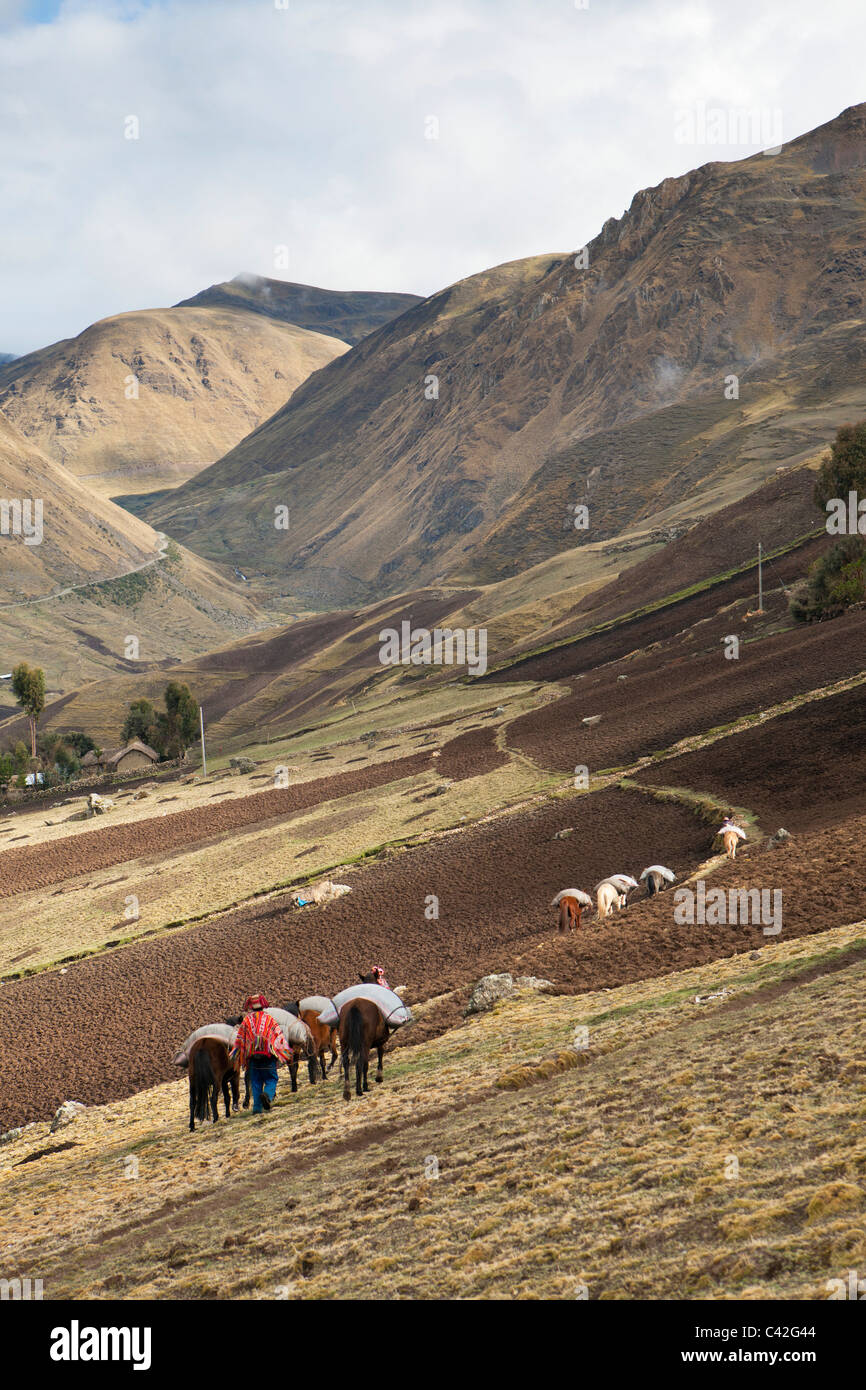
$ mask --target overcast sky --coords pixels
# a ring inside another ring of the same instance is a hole
[[[243,271],[332,287],[427,292],[504,260],[580,247],[628,205],[635,191],[710,160],[738,158],[817,126],[866,97],[864,0],[590,0],[465,0],[67,0],[0,0],[0,351],[23,352],[78,332],[96,319],[124,310],[166,305]],[[702,105],[710,113],[740,108],[754,112],[756,140],[708,143],[699,118]],[[274,257],[288,246],[288,267]]]

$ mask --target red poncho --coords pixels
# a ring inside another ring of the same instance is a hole
[[[276,1020],[263,1010],[247,1013],[240,1025],[234,1047],[230,1055],[239,1057],[242,1066],[246,1066],[251,1056],[273,1056],[284,1062],[289,1061],[291,1053],[282,1030]]]

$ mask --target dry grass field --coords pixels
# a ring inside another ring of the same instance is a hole
[[[432,759],[428,770],[379,785],[374,796],[364,791],[338,797],[276,821],[262,813],[262,823],[229,832],[217,829],[194,844],[179,842],[169,860],[160,852],[63,878],[62,886],[37,889],[0,901],[0,976],[28,973],[107,946],[115,946],[224,909],[294,883],[302,883],[351,864],[377,846],[416,842],[454,825],[475,822],[495,808],[506,807],[560,781],[516,753],[501,766],[452,782]],[[121,786],[111,793],[116,809],[100,819],[74,820],[86,800],[80,795],[32,808],[13,806],[0,820],[2,847],[65,845],[117,825],[140,825],[191,809],[205,810],[273,788],[276,769],[284,766],[291,786],[338,776],[358,768],[376,768],[424,749],[436,755],[454,737],[481,725],[500,735],[505,721],[549,698],[554,688],[516,686],[497,689],[497,716],[488,687],[443,687],[438,691],[360,702],[357,712],[327,720],[304,734],[245,749],[258,763],[253,774],[229,771],[227,754],[210,761],[209,775],[144,783],[138,794]],[[138,917],[130,917],[132,896],[138,900]]]
[[[859,1039],[860,1002],[866,978],[866,924],[860,922],[803,940],[772,942],[756,952],[602,993],[562,997],[523,994],[431,1041],[400,1048],[386,1059],[385,1085],[345,1105],[333,1077],[292,1097],[283,1083],[271,1116],[240,1114],[187,1134],[186,1080],[159,1086],[120,1103],[90,1109],[56,1136],[41,1122],[0,1148],[0,1232],[8,1266],[44,1279],[45,1298],[572,1298],[608,1299],[827,1298],[827,1282],[866,1260],[865,1066]]]
[[[860,875],[863,803],[850,740],[862,701],[861,614],[809,629],[792,628],[780,580],[748,632],[743,667],[727,671],[717,636],[745,618],[751,578],[736,576],[634,615],[635,580],[612,550],[547,564],[537,588],[502,590],[493,623],[503,645],[538,630],[548,596],[548,630],[579,624],[582,601],[604,616],[588,650],[567,643],[483,682],[370,668],[378,628],[411,610],[418,621],[480,621],[492,589],[470,598],[442,589],[244,640],[171,672],[198,675],[209,722],[209,769],[115,792],[116,810],[97,821],[69,820],[82,801],[9,806],[0,826],[8,879],[25,885],[0,900],[0,976],[6,1004],[0,1053],[8,1065],[20,1017],[29,1017],[39,1046],[25,1095],[16,1081],[4,1097],[6,1124],[36,1121],[0,1145],[0,1236],[10,1264],[44,1281],[46,1298],[359,1298],[824,1299],[828,1282],[864,1260],[866,1067],[857,1050],[866,943]],[[271,1116],[237,1115],[188,1135],[185,1079],[166,1082],[179,1031],[238,1007],[249,979],[281,1001],[303,987],[335,989],[369,958],[402,972],[418,1016],[387,1057],[385,1085],[345,1106],[336,1079],[290,1096],[284,1084]],[[785,883],[787,931],[779,939],[674,926],[667,895],[568,938],[556,935],[548,899],[569,880],[590,887],[615,865],[636,872],[657,857],[674,865],[681,882]],[[462,1015],[473,979],[500,968],[546,976],[555,993],[524,992],[476,1018]],[[60,714],[114,719],[138,676],[86,686]],[[712,832],[726,806],[735,804],[750,837],[735,866],[712,853]],[[350,880],[353,893],[328,907],[295,909],[285,890],[325,877]],[[88,1103],[70,1127],[49,1134],[47,1117],[62,1097]],[[103,1052],[72,1044],[99,999]],[[597,748],[587,793],[577,791],[570,771],[587,748]],[[287,766],[296,801],[271,802],[277,767]],[[655,542],[643,537],[634,550],[656,587]],[[427,892],[442,894],[443,920],[422,921]],[[770,852],[765,836],[787,822],[794,842]],[[252,756],[254,772],[233,773],[229,755]],[[842,902],[824,879],[850,878]],[[686,546],[676,583],[694,564]]]
[[[224,832],[170,856],[160,853],[64,879],[62,888],[23,893],[0,903],[0,973],[7,978],[167,930],[292,885],[328,875],[340,879],[341,871],[377,847],[411,842],[432,835],[462,819],[473,821],[486,814],[491,804],[506,805],[533,793],[539,786],[539,777],[517,762],[479,778],[457,783],[445,795],[429,796],[441,782],[434,773],[398,780],[378,789],[374,799],[365,791],[244,832]],[[417,819],[420,799],[432,809],[420,831]],[[133,894],[140,914],[131,920],[126,915]]]

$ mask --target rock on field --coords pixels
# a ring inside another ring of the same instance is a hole
[[[483,1012],[490,1008],[500,999],[505,998],[514,993],[514,983],[513,976],[509,973],[486,975],[475,985],[466,1010],[467,1014]]]
[[[511,996],[519,990],[529,989],[544,990],[553,987],[552,982],[546,979],[530,976],[521,976],[516,979],[508,972],[500,974],[494,974],[483,977],[475,986],[466,1009],[466,1014],[480,1013],[489,1009],[500,1000]]]
[[[53,1133],[71,1123],[87,1108],[83,1103],[75,1101],[64,1101],[56,1112],[50,1126],[50,1132]]]

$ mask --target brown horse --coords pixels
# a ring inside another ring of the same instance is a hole
[[[239,1072],[237,1060],[230,1059],[229,1050],[225,1043],[211,1036],[197,1039],[188,1053],[190,1130],[194,1132],[196,1119],[202,1124],[208,1117],[208,1109],[210,1104],[213,1122],[218,1122],[218,1099],[220,1088],[224,1097],[226,1119],[230,1116],[231,1110],[238,1111],[239,1089]]]
[[[299,1017],[309,1028],[312,1033],[315,1051],[318,1057],[323,1080],[327,1077],[328,1071],[337,1059],[337,1028],[324,1025],[319,1022],[318,1012],[312,1009],[300,1010]],[[314,1060],[309,1060],[309,1079],[313,1085],[317,1079]],[[326,1053],[329,1049],[331,1058],[330,1067],[326,1064]]]
[[[563,932],[580,928],[582,911],[592,907],[592,902],[588,895],[580,890],[572,888],[561,891],[551,902],[551,906],[559,908],[558,921],[558,931]]]
[[[375,1079],[377,1083],[383,1082],[383,1048],[389,1037],[388,1027],[377,1005],[361,996],[346,1003],[340,1013],[339,1026],[339,1036],[344,1082],[343,1099],[350,1100],[350,1069],[354,1062],[356,1082],[355,1087],[356,1095],[360,1096],[369,1090],[368,1079],[369,1055],[372,1047],[376,1048],[378,1056],[378,1065]]]

